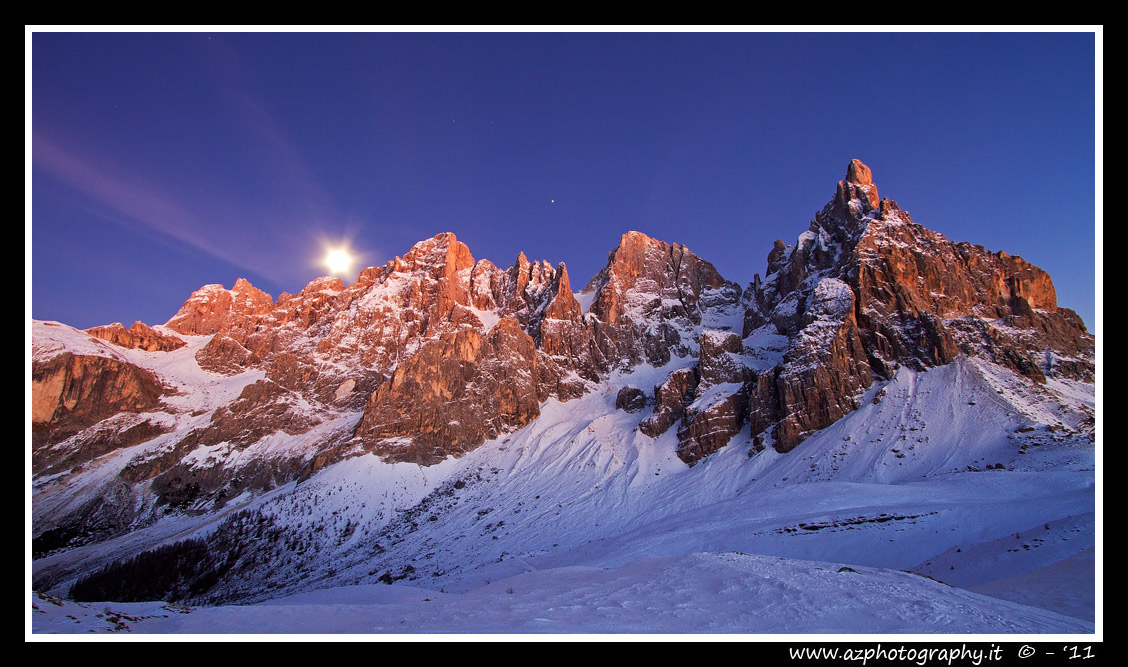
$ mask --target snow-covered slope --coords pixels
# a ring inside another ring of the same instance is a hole
[[[670,631],[679,608],[706,615],[712,603],[701,588],[678,606],[665,583],[644,589],[622,583],[648,577],[705,586],[693,577],[735,558],[739,592],[769,564],[772,577],[803,579],[805,603],[817,608],[853,579],[811,580],[827,561],[867,573],[857,580],[888,595],[907,580],[935,594],[944,587],[892,571],[911,569],[956,586],[983,588],[1079,555],[1093,547],[1093,454],[1088,435],[1044,428],[1080,416],[1090,397],[1043,388],[1031,393],[1013,372],[967,360],[925,372],[903,370],[887,385],[872,388],[864,407],[785,454],[755,448],[747,432],[729,447],[691,468],[677,457],[672,433],[653,440],[636,430],[645,413],[627,414],[614,408],[615,387],[666,371],[644,366],[612,380],[604,391],[566,403],[549,400],[536,423],[434,467],[383,463],[373,455],[348,459],[248,504],[279,536],[241,546],[255,563],[221,582],[209,599],[249,602],[302,591],[386,582],[426,589],[450,604],[427,623],[418,616],[441,605],[401,612],[416,621],[415,631],[538,631],[534,613],[561,606],[569,586],[632,589],[652,612],[609,620],[601,596],[576,605],[574,631]],[[811,610],[795,632],[1088,632],[1093,627],[1050,615],[1023,626],[1012,613],[955,606],[971,616],[935,610],[911,618],[908,607],[868,617],[850,612],[851,624],[836,627]],[[105,563],[107,553],[135,553],[142,533],[44,558],[40,570],[59,574],[51,593],[64,594],[85,562]],[[491,619],[466,620],[458,610],[475,596],[497,593],[500,582],[531,597]],[[223,522],[212,516],[192,531],[190,518],[180,517],[149,529],[148,544],[216,534]],[[1006,583],[1009,596],[1065,615],[1084,612],[1075,601],[1035,595],[1034,578]],[[766,607],[762,617],[746,610],[747,624],[687,625],[681,631],[783,632]],[[1045,524],[1034,549],[1014,549],[1013,536]],[[979,614],[1000,614],[1014,621],[985,622]],[[1020,434],[1036,418],[1054,422]],[[250,629],[268,621],[246,616]],[[171,631],[195,626],[153,625]],[[844,461],[843,443],[854,447]]]
[[[465,592],[453,593],[412,585],[372,585],[318,590],[248,606],[193,607],[164,603],[79,603],[32,594],[32,613],[37,632],[108,632],[209,634],[310,633],[468,633],[491,634],[538,633],[675,633],[864,634],[887,633],[1091,633],[1092,623],[946,586],[918,575],[883,569],[728,552],[646,557],[618,567],[569,566],[520,574]]]

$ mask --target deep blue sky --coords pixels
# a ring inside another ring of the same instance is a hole
[[[30,223],[32,316],[84,327],[116,321],[163,324],[200,285],[247,279],[276,297],[322,274],[323,243],[347,239],[368,265],[381,264],[435,233],[452,230],[479,257],[507,267],[519,253],[566,263],[577,291],[600,269],[622,233],[632,229],[687,246],[743,286],[760,272],[775,238],[792,243],[832,194],[851,157],[870,165],[881,194],[895,199],[916,221],[949,237],[1016,254],[1051,272],[1062,305],[1075,309],[1095,328],[1095,39],[1093,34],[513,34],[34,33],[31,54],[32,182]]]

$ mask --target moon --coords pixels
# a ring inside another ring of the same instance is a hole
[[[353,263],[353,258],[346,248],[335,248],[328,251],[324,261],[325,265],[333,275],[347,274],[350,270]]]

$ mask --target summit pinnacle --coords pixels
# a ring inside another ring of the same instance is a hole
[[[845,180],[859,185],[869,185],[873,184],[872,173],[869,167],[857,159],[853,159],[848,166]]]

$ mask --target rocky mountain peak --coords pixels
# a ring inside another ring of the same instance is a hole
[[[179,310],[165,325],[169,329],[185,335],[207,335],[216,333],[229,326],[235,321],[241,321],[254,316],[269,313],[274,305],[273,298],[268,294],[256,288],[246,279],[240,277],[230,291],[217,284],[207,285],[195,291]]]
[[[772,371],[770,384],[762,375],[757,381],[750,412],[779,420],[773,431],[777,448],[786,452],[810,433],[826,426],[857,407],[857,396],[877,378],[890,378],[900,365],[920,369],[950,363],[961,355],[983,356],[1044,383],[1048,358],[1069,359],[1051,371],[1081,379],[1091,376],[1092,339],[1072,312],[1058,308],[1050,276],[1020,258],[964,243],[954,243],[918,224],[891,200],[879,200],[869,167],[853,159],[834,196],[791,247],[778,241],[769,255],[767,278],[753,282],[745,299],[745,337],[758,330],[786,336],[790,340],[783,364]]]
[[[618,324],[624,321],[644,321],[659,316],[667,318],[679,315],[695,323],[700,323],[699,300],[710,290],[719,290],[729,285],[710,263],[700,258],[682,244],[667,244],[635,230],[622,235],[619,246],[610,253],[607,266],[594,277],[586,288],[599,290],[589,312],[608,324]]]
[[[838,184],[835,198],[832,203],[836,215],[855,224],[860,223],[863,219],[875,217],[873,212],[880,210],[880,199],[877,187],[873,182],[872,173],[869,167],[859,160],[855,159],[848,165],[845,179]]]
[[[546,289],[555,278],[555,268],[546,260],[529,261],[524,253],[520,252],[514,262],[506,272],[507,285],[502,300],[506,305],[506,311],[513,312],[535,306]]]
[[[263,293],[256,288],[245,278],[239,277],[236,281],[231,290],[232,293],[240,295],[245,293],[249,295],[257,295]]]
[[[462,270],[472,268],[475,262],[468,247],[457,239],[454,233],[445,232],[415,244],[395,265],[395,270],[399,272],[422,271],[432,273],[435,277],[450,276]]]
[[[869,185],[873,184],[872,175],[870,168],[858,159],[853,159],[848,166],[845,181],[859,185]]]
[[[331,276],[322,276],[311,281],[301,290],[300,294],[310,294],[323,291],[339,292],[344,289],[344,285],[342,281],[339,277]]]
[[[554,281],[551,286],[552,300],[546,310],[545,317],[550,319],[579,321],[582,316],[581,308],[572,291],[566,266],[564,262],[559,262],[554,274]]]
[[[273,308],[274,301],[271,295],[255,287],[245,278],[238,278],[230,293],[233,300],[233,310],[237,313],[243,315],[255,315],[267,313]]]

